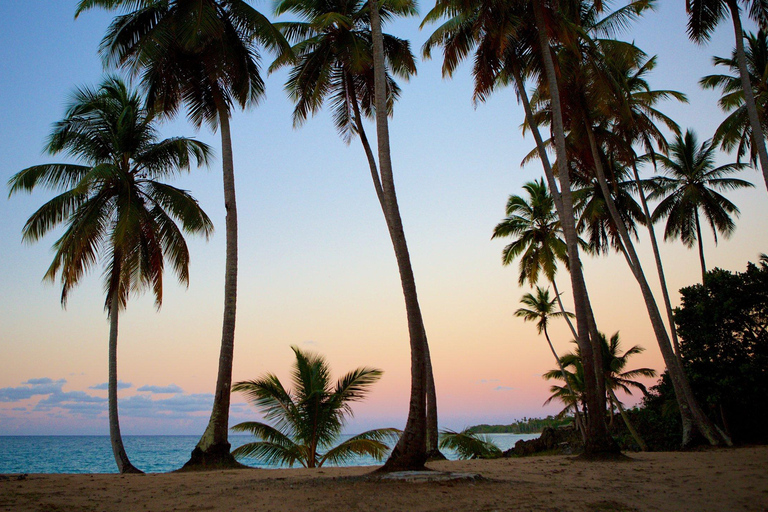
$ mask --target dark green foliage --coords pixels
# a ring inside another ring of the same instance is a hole
[[[483,424],[470,427],[465,431],[476,434],[499,433],[527,434],[534,433],[540,433],[547,427],[558,428],[564,426],[569,426],[573,424],[573,417],[569,416],[558,419],[551,415],[544,418],[524,418],[508,425],[491,425]]]
[[[445,430],[440,433],[439,449],[444,450],[448,449],[456,451],[460,459],[493,459],[502,457],[502,450],[488,438],[477,434],[473,432],[469,428],[459,432]]]
[[[676,310],[675,319],[681,339],[681,352],[693,389],[713,421],[730,432],[736,442],[768,442],[768,430],[764,427],[768,421],[768,407],[765,400],[768,388],[768,262],[764,259],[760,266],[750,263],[744,273],[715,269],[707,273],[706,285],[697,285],[681,289],[682,307]]]

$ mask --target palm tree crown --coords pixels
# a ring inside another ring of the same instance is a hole
[[[294,345],[296,360],[292,374],[293,390],[286,390],[276,375],[268,374],[260,379],[235,383],[233,391],[244,393],[256,408],[264,414],[266,420],[274,422],[274,426],[259,422],[243,422],[231,428],[238,432],[250,432],[262,440],[245,444],[232,452],[237,457],[255,456],[268,463],[284,463],[292,466],[297,462],[308,468],[320,467],[327,462],[334,464],[342,463],[355,455],[369,455],[380,461],[389,449],[384,441],[397,439],[400,430],[390,428],[371,430],[355,436],[334,447],[331,447],[341,433],[347,417],[352,414],[350,403],[364,399],[370,388],[382,375],[382,370],[365,367],[350,372],[333,384],[330,377],[330,369],[326,360],[318,355],[304,352]]]
[[[718,233],[727,237],[734,231],[735,225],[731,216],[739,214],[739,208],[717,191],[733,190],[753,186],[749,182],[727,176],[745,168],[743,164],[733,163],[715,167],[715,148],[710,139],[699,144],[694,132],[688,129],[684,135],[678,135],[669,148],[669,156],[657,155],[656,158],[668,175],[657,179],[661,188],[650,196],[654,198],[662,198],[653,213],[653,221],[666,217],[665,239],[675,239],[679,237],[686,246],[691,247],[698,240],[702,267],[702,274],[706,274],[701,236],[700,214],[704,215],[712,228],[716,242]]]

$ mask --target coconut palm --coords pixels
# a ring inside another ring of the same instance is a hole
[[[426,411],[431,363],[427,338],[419,303],[415,282],[396,195],[391,159],[387,109],[386,76],[386,61],[380,8],[386,3],[373,0],[369,0],[374,82],[374,104],[377,138],[379,173],[384,214],[398,265],[406,309],[410,342],[411,362],[411,390],[408,416],[403,434],[381,470],[388,471],[422,469],[428,456],[426,445],[427,417]]]
[[[172,138],[159,141],[153,116],[144,109],[142,99],[117,77],[107,77],[98,89],[82,88],[76,91],[64,118],[55,125],[46,148],[47,153],[69,155],[81,163],[42,164],[24,169],[9,180],[10,194],[42,187],[62,192],[35,212],[26,223],[23,232],[24,241],[36,241],[62,224],[67,227],[55,245],[54,259],[44,277],[52,282],[60,275],[62,286],[61,305],[66,305],[70,290],[102,259],[104,263],[105,309],[110,320],[108,400],[110,439],[117,466],[121,473],[141,472],[131,464],[122,442],[118,416],[117,391],[117,349],[119,312],[125,308],[130,294],[150,287],[158,309],[162,303],[163,275],[166,259],[182,284],[188,284],[189,252],[181,231],[200,233],[208,237],[213,226],[194,198],[184,191],[163,183],[159,180],[189,169],[192,159],[199,165],[208,163],[209,146],[188,138]]]
[[[260,75],[258,44],[278,52],[290,51],[288,44],[278,30],[261,14],[243,0],[80,0],[76,14],[95,7],[128,11],[116,17],[102,42],[101,53],[106,63],[119,65],[140,76],[148,95],[148,104],[161,114],[175,115],[182,106],[186,106],[189,120],[197,127],[205,123],[221,134],[224,200],[225,204],[226,261],[222,337],[214,401],[209,424],[193,452],[187,468],[203,466],[236,466],[227,438],[236,313],[238,257],[237,217],[233,156],[229,119],[236,104],[244,109],[255,105],[264,94],[264,83]]]
[[[756,167],[758,163],[757,147],[752,142],[752,129],[744,99],[744,95],[739,74],[738,57],[735,50],[730,58],[714,57],[713,61],[716,66],[726,66],[732,74],[720,74],[704,76],[700,81],[701,87],[709,89],[721,89],[723,94],[718,102],[721,109],[729,114],[716,131],[713,137],[714,144],[729,152],[736,148],[737,163],[748,153],[751,164]],[[756,34],[746,33],[744,37],[746,41],[745,54],[750,82],[758,109],[759,120],[764,134],[768,121],[766,110],[768,103],[768,39],[765,31],[761,30]]]
[[[363,120],[374,116],[374,84],[372,39],[369,7],[367,1],[347,2],[343,1],[321,2],[314,0],[284,0],[276,5],[277,14],[292,13],[298,15],[302,21],[280,23],[279,27],[292,43],[295,60],[287,57],[277,59],[271,69],[291,65],[291,70],[285,87],[295,104],[293,116],[295,126],[301,125],[309,116],[317,112],[329,100],[337,130],[345,142],[349,143],[357,134],[365,152],[377,197],[386,219],[387,211],[378,165],[365,130]],[[387,64],[386,77],[386,108],[389,115],[401,91],[393,77],[405,79],[416,73],[415,60],[408,41],[383,33],[385,60]],[[431,456],[440,457],[437,445],[437,421],[436,396],[431,364],[429,364],[427,390],[428,449]],[[415,5],[412,1],[400,2],[387,2],[382,4],[381,13],[385,21],[397,16],[415,15]]]
[[[244,393],[251,402],[273,425],[261,422],[243,422],[232,427],[233,432],[249,432],[261,440],[245,444],[232,451],[236,458],[255,457],[268,464],[278,463],[292,466],[297,462],[308,468],[321,467],[324,463],[340,464],[357,455],[367,455],[381,461],[390,447],[384,441],[396,439],[400,431],[393,428],[371,430],[357,435],[337,445],[333,445],[340,435],[348,417],[352,415],[350,404],[364,399],[372,386],[382,375],[382,370],[365,367],[359,368],[343,376],[334,385],[331,381],[329,364],[322,356],[305,352],[293,346],[296,359],[292,373],[293,390],[287,390],[275,374],[268,374],[256,380],[235,383],[232,391]]]
[[[734,204],[718,192],[743,188],[752,187],[751,183],[728,176],[744,168],[745,164],[733,163],[715,166],[715,148],[710,139],[699,144],[695,133],[688,129],[684,135],[678,135],[669,148],[669,156],[659,155],[655,158],[668,175],[658,178],[661,188],[650,197],[661,199],[653,213],[653,221],[666,217],[665,239],[681,239],[686,246],[691,247],[698,242],[703,283],[706,274],[706,270],[701,229],[701,216],[704,216],[712,228],[717,243],[717,233],[728,238],[736,227],[731,216],[738,216],[739,210]]]
[[[616,396],[615,391],[620,390],[632,396],[632,389],[640,390],[645,395],[646,389],[642,383],[634,379],[641,377],[652,378],[656,376],[656,371],[650,368],[626,369],[630,357],[643,352],[645,348],[635,345],[622,354],[619,336],[617,331],[611,337],[609,342],[601,332],[602,355],[604,362],[607,397],[611,411],[616,407],[631,434],[642,450],[646,452],[647,446],[630,421],[622,404]],[[581,401],[581,388],[583,381],[583,367],[581,363],[581,356],[577,347],[575,352],[564,355],[559,361],[559,369],[548,371],[543,377],[548,380],[563,380],[567,386],[552,386],[550,391],[553,393],[545,403],[549,403],[555,399],[561,400],[567,406],[561,415],[576,407],[577,403]],[[563,368],[571,369],[566,372]]]
[[[536,322],[537,332],[540,334],[544,334],[553,355],[563,374],[563,380],[568,388],[570,385],[564,368],[560,363],[560,359],[557,354],[549,336],[547,328],[550,318],[564,318],[573,317],[573,314],[563,311],[555,311],[555,306],[556,298],[550,299],[549,290],[536,286],[536,295],[529,293],[525,294],[520,301],[526,308],[520,308],[515,311],[515,316],[521,318],[525,321]],[[586,443],[586,433],[582,423],[578,406],[574,404],[574,414],[577,427],[581,433],[583,439]],[[574,394],[572,388],[570,393]]]
[[[698,43],[706,43],[718,24],[730,15],[733,26],[736,45],[735,54],[743,96],[751,129],[752,145],[756,150],[767,189],[768,187],[768,154],[765,143],[765,133],[761,125],[759,112],[750,80],[749,69],[744,44],[744,32],[741,19],[741,8],[742,4],[748,11],[748,17],[765,27],[768,20],[768,4],[761,0],[686,0],[686,8],[689,15],[687,31],[690,39]]]
[[[490,0],[463,2],[455,0],[440,0],[425,18],[424,22],[433,22],[443,17],[450,18],[431,35],[423,47],[424,57],[429,57],[433,46],[442,46],[444,50],[443,76],[450,76],[461,61],[474,51],[475,99],[483,101],[498,85],[514,83],[518,98],[523,105],[528,125],[534,137],[550,191],[563,229],[563,237],[566,243],[575,308],[578,339],[584,353],[587,369],[587,395],[593,408],[599,408],[604,395],[600,369],[592,366],[601,364],[601,359],[592,356],[599,352],[597,331],[581,266],[578,235],[575,226],[570,176],[565,172],[558,172],[550,163],[546,147],[538,129],[539,125],[533,116],[526,88],[526,80],[533,79],[552,92],[554,113],[552,126],[557,156],[560,162],[568,162],[556,74],[551,52],[558,44],[555,37],[554,22],[557,15],[552,5],[541,2],[497,2]],[[595,415],[595,423],[587,426],[588,436],[585,453],[615,452],[619,448],[609,436],[603,418]]]

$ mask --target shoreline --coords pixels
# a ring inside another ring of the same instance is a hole
[[[651,452],[631,453],[627,462],[587,462],[565,455],[428,463],[433,470],[480,474],[482,479],[477,481],[411,483],[373,481],[363,478],[377,467],[340,467],[312,469],[261,469],[216,471],[196,473],[155,473],[144,475],[92,474],[29,474],[23,480],[11,474],[0,480],[0,510],[27,511],[50,510],[161,510],[269,510],[275,512],[302,510],[319,511],[340,509],[365,511],[371,510],[434,511],[468,510],[637,511],[653,510],[730,511],[768,511],[768,445],[686,452]]]

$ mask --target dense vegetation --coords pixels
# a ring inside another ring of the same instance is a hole
[[[551,415],[544,418],[524,418],[508,425],[491,425],[483,424],[469,427],[466,431],[476,434],[503,433],[524,434],[539,433],[546,427],[558,428],[564,426],[569,426],[573,424],[573,418],[569,416],[557,418]]]

